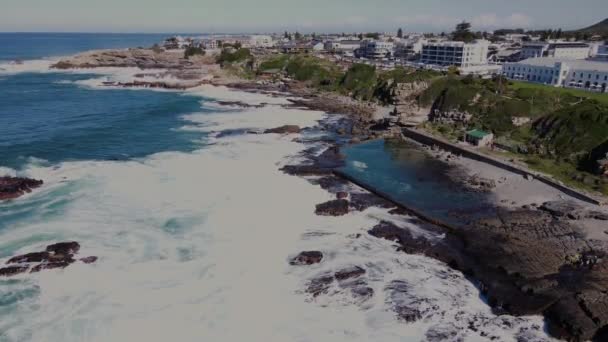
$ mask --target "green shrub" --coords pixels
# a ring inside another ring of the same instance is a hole
[[[187,59],[192,56],[199,55],[204,56],[206,52],[205,50],[199,47],[195,47],[189,46],[191,47],[187,47],[184,52],[184,58]]]
[[[217,58],[217,62],[221,64],[226,63],[235,63],[242,62],[252,57],[250,50],[246,48],[241,48],[232,52],[228,49],[223,49],[221,53]]]

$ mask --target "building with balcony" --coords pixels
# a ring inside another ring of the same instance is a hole
[[[479,40],[471,43],[467,43],[458,41],[427,42],[422,45],[422,49],[420,62],[426,65],[430,65],[444,67],[455,66],[461,68],[465,68],[487,64],[487,58],[489,45],[489,41],[485,40]]]

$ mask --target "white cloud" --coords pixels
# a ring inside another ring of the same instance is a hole
[[[457,24],[464,20],[471,22],[473,31],[479,30],[503,28],[525,28],[530,27],[532,20],[529,16],[519,13],[514,13],[507,16],[500,16],[495,13],[484,13],[471,18],[463,18],[447,15],[437,15],[419,14],[417,15],[396,17],[392,20],[397,24],[405,26],[417,26],[435,29],[451,29]]]

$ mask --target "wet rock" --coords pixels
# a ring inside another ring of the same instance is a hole
[[[40,187],[43,183],[43,181],[33,179],[17,177],[10,177],[6,176],[4,177],[0,177],[0,201],[3,200],[14,199],[32,191],[34,189]]]
[[[45,251],[29,253],[10,258],[7,262],[9,264],[19,264],[14,266],[8,267],[0,271],[0,276],[10,276],[27,271],[31,265],[29,264],[38,263],[30,269],[30,273],[40,272],[42,270],[65,268],[76,261],[74,255],[79,252],[80,246],[78,242],[72,241],[70,242],[61,242],[47,246]],[[79,260],[85,263],[90,264],[97,260],[97,256],[90,256]]]
[[[90,264],[95,263],[98,259],[98,257],[96,256],[90,256],[88,257],[82,258],[79,260],[86,264]]]
[[[339,199],[337,200],[333,200],[317,205],[315,212],[317,215],[324,216],[342,216],[348,214],[349,210],[349,202],[344,199]]]
[[[47,246],[46,249],[47,252],[51,252],[55,254],[68,255],[75,254],[79,252],[80,248],[80,246],[78,242],[73,241],[71,242],[62,242]]]
[[[300,133],[301,130],[299,126],[295,125],[285,125],[278,127],[274,128],[265,130],[266,131],[263,133],[269,134],[267,133],[286,134],[291,134]]]
[[[349,194],[346,192],[340,192],[336,193],[337,200],[338,199],[344,199],[348,198]]]
[[[356,286],[351,288],[351,293],[356,297],[364,300],[372,297],[374,293],[374,291],[371,287],[365,286]]]
[[[431,327],[425,334],[426,341],[431,342],[436,342],[453,341],[457,336],[459,332],[459,328],[455,326],[450,324],[451,325],[439,325]]]
[[[326,294],[329,289],[335,278],[332,274],[325,274],[311,280],[307,285],[306,293],[307,292],[313,295],[314,298],[322,294]]]
[[[70,265],[74,261],[72,260],[63,260],[61,261],[60,261],[44,263],[34,266],[30,272],[31,273],[36,273],[41,271],[42,270],[58,269],[59,268],[63,269]]]
[[[299,254],[290,261],[291,266],[292,265],[309,265],[316,264],[321,262],[323,258],[323,256],[322,252],[316,251],[304,251]]]
[[[13,257],[7,261],[7,264],[20,263],[26,263],[39,262],[48,261],[50,254],[49,252],[33,252],[35,253],[30,253]]]
[[[336,272],[334,275],[337,280],[342,281],[344,280],[356,278],[361,276],[365,274],[366,272],[364,269],[358,266],[353,266],[351,267],[345,268]]]
[[[439,310],[438,306],[434,305],[431,299],[416,296],[413,290],[413,286],[404,280],[394,280],[386,288],[388,295],[387,301],[400,320],[407,322],[414,322],[419,320],[434,310]]]
[[[351,193],[350,199],[351,207],[359,211],[363,211],[371,207],[377,207],[389,209],[395,207],[395,205],[388,201],[374,194],[365,192],[367,193]]]
[[[287,165],[279,169],[289,175],[302,176],[315,176],[330,175],[333,173],[333,169],[321,167],[317,165]]]
[[[0,270],[0,276],[7,277],[13,276],[22,273],[26,272],[28,270],[29,266],[12,266],[8,267],[2,268]]]

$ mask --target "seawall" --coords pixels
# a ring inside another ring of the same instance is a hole
[[[422,131],[405,127],[402,131],[402,137],[411,139],[420,143],[431,146],[435,145],[454,154],[461,155],[467,158],[486,163],[511,172],[522,175],[522,177],[532,177],[572,197],[582,201],[596,205],[604,205],[601,201],[581,191],[569,187],[545,176],[539,173],[531,171],[523,167],[508,162],[467,148],[450,142]]]

